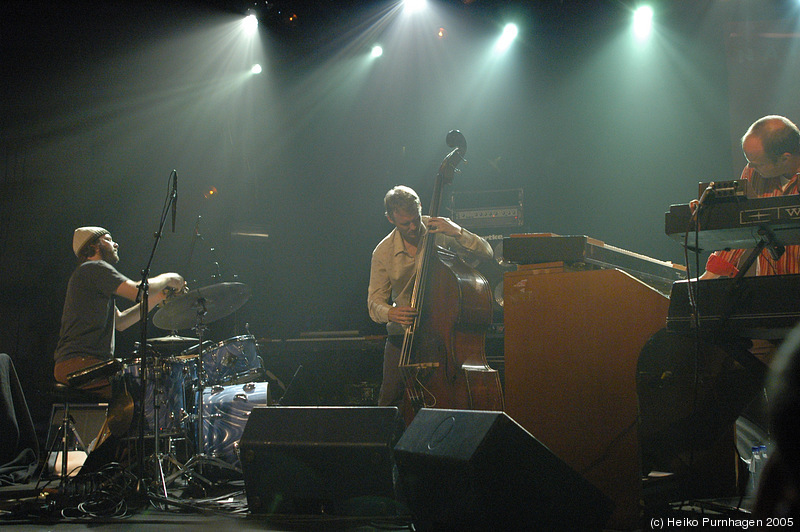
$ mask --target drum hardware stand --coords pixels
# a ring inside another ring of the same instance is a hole
[[[207,485],[213,485],[212,481],[203,476],[203,465],[212,465],[219,468],[231,470],[241,474],[241,470],[219,459],[205,455],[204,422],[205,417],[203,401],[205,377],[202,358],[203,333],[207,328],[203,322],[203,318],[207,313],[205,298],[200,297],[197,301],[199,305],[197,312],[197,323],[193,329],[197,335],[199,342],[197,364],[198,391],[196,423],[197,423],[196,434],[197,439],[196,444],[195,455],[187,461],[183,468],[169,479],[170,481],[181,474],[191,476],[192,474]]]
[[[206,330],[205,323],[217,320],[234,312],[246,302],[249,294],[246,286],[241,283],[222,283],[208,287],[194,289],[170,302],[166,303],[153,317],[154,326],[167,330],[192,328],[198,336],[197,375],[197,399],[196,410],[190,417],[191,422],[197,422],[194,454],[178,473],[166,479],[168,483],[181,475],[192,476],[209,484],[214,484],[202,475],[204,465],[213,465],[218,468],[231,470],[241,475],[240,469],[217,458],[205,455],[204,423],[205,419],[203,393],[207,380],[203,363],[203,350],[206,342],[204,338]]]
[[[185,465],[180,463],[174,455],[172,449],[168,449],[164,454],[160,450],[160,441],[163,436],[160,433],[162,429],[160,421],[160,409],[165,405],[164,400],[166,390],[163,388],[163,379],[156,378],[156,383],[162,383],[154,388],[153,399],[154,421],[153,425],[154,437],[154,451],[152,458],[154,461],[154,467],[158,477],[159,496],[168,499],[167,487],[176,477],[172,476],[167,479],[164,473],[164,462],[165,460],[177,468],[178,472],[181,473],[185,470]],[[156,377],[160,371],[163,373],[163,368],[156,368],[154,363],[153,372]]]

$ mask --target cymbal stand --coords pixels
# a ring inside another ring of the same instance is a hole
[[[190,471],[200,480],[209,485],[214,483],[203,475],[203,465],[209,465],[241,473],[240,469],[219,459],[205,455],[204,424],[204,408],[203,401],[205,377],[202,358],[203,335],[207,327],[203,324],[203,319],[207,312],[205,297],[197,300],[198,305],[197,314],[197,323],[193,329],[197,335],[199,343],[198,347],[197,370],[198,389],[197,404],[197,413],[195,420],[197,424],[196,431],[196,445],[195,454],[184,466],[178,474],[191,475]]]
[[[164,367],[156,368],[154,362],[153,369],[154,377],[156,377],[153,393],[153,401],[154,419],[153,423],[154,439],[154,452],[152,456],[155,463],[155,471],[158,476],[159,495],[166,499],[170,498],[167,492],[167,487],[171,480],[168,481],[164,474],[164,459],[176,467],[179,472],[185,471],[185,466],[178,461],[171,449],[163,454],[160,449],[162,428],[161,423],[160,409],[167,404],[164,400],[166,396],[163,379],[158,379],[159,373],[164,377]]]

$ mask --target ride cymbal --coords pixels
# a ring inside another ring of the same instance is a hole
[[[166,300],[163,305],[153,317],[153,323],[156,327],[167,330],[176,330],[189,329],[201,323],[207,324],[228,316],[246,303],[250,295],[249,287],[242,283],[226,282],[192,290],[187,293]]]

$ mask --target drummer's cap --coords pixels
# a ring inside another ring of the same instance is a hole
[[[74,231],[73,242],[73,249],[76,256],[80,258],[82,249],[83,250],[92,240],[110,232],[102,227],[88,226],[78,228]]]

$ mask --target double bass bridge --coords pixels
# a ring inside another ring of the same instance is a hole
[[[440,362],[420,362],[422,363],[417,363],[405,364],[404,363],[402,367],[410,369],[422,369],[435,368],[440,366]]]

